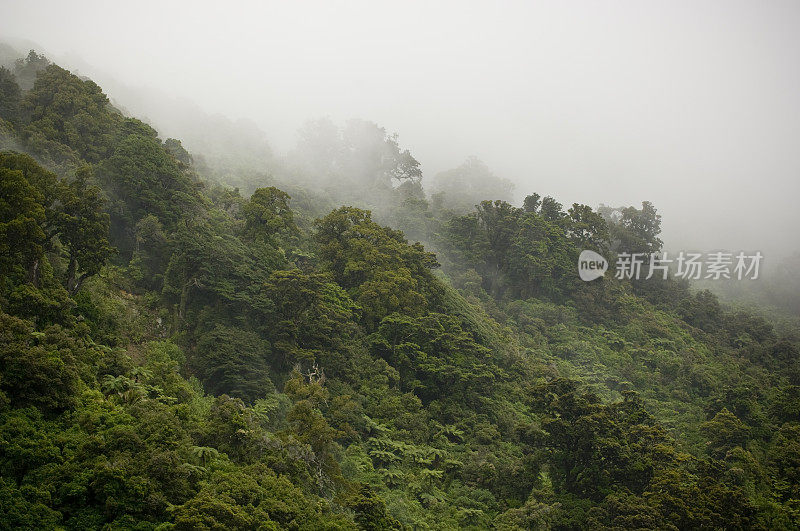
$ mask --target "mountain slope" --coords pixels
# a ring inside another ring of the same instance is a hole
[[[0,154],[0,241],[3,247],[0,293],[0,488],[4,491],[0,519],[6,527],[129,528],[527,528],[788,528],[797,523],[799,506],[798,331],[780,335],[764,318],[723,308],[713,295],[673,282],[646,284],[604,278],[588,285],[577,280],[573,269],[581,248],[611,251],[612,239],[658,249],[658,218],[642,229],[610,222],[583,204],[566,210],[551,198],[532,195],[522,209],[487,198],[472,214],[455,213],[424,199],[415,160],[380,128],[357,124],[351,185],[338,190],[337,200],[378,205],[375,214],[349,205],[327,210],[314,189],[303,193],[302,209],[280,187],[298,168],[281,170],[250,197],[207,180],[177,139],[161,140],[152,128],[115,110],[97,85],[30,55],[17,73],[0,69],[3,144],[29,152]],[[317,167],[338,168],[344,162],[309,152]],[[32,87],[21,90],[20,74],[37,70]],[[438,254],[406,239],[405,232],[428,243]],[[630,213],[645,218],[652,205]]]

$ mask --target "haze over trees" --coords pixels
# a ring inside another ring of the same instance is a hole
[[[443,207],[451,209],[457,212],[470,211],[480,202],[487,199],[509,201],[513,200],[513,184],[508,180],[495,176],[483,162],[474,157],[470,157],[462,164],[456,168],[436,174],[433,178],[429,186],[433,201],[440,203]]]
[[[521,206],[511,204],[507,184],[475,159],[439,177],[441,189],[429,198],[418,162],[394,134],[371,122],[312,122],[302,132],[296,149],[272,175],[250,175],[242,189],[227,186],[177,139],[162,139],[156,130],[113,107],[100,87],[34,54],[0,73],[0,144],[10,148],[0,152],[0,500],[0,526],[11,528],[129,529],[363,529],[794,528],[800,516],[800,327],[724,304],[712,294],[673,280],[644,283],[605,277],[586,284],[576,276],[577,255],[586,248],[606,254],[659,251],[661,218],[652,203],[612,211],[575,203],[565,207],[543,190],[528,195]]]

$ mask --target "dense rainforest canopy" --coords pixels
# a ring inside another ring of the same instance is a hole
[[[531,193],[520,208],[510,204],[510,186],[475,159],[436,177],[435,194],[426,199],[419,164],[394,135],[369,122],[353,121],[341,129],[324,120],[304,129],[298,148],[272,176],[232,176],[240,189],[195,160],[176,139],[162,140],[152,127],[113,108],[101,88],[34,54],[0,71],[0,456],[0,527],[92,529],[372,529],[793,528],[800,522],[800,327],[721,304],[713,294],[671,279],[579,281],[575,270],[579,251],[650,252],[660,249],[660,218],[652,203],[611,213]]]

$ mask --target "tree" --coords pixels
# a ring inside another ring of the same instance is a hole
[[[299,171],[316,184],[322,182],[328,191],[339,197],[357,200],[361,202],[384,201],[390,197],[394,188],[412,188],[419,192],[422,173],[418,162],[409,151],[400,149],[397,136],[388,134],[385,129],[372,122],[361,120],[350,120],[341,130],[327,118],[306,124],[301,130],[298,144],[292,158]]]
[[[275,368],[284,370],[297,362],[319,362],[333,373],[347,369],[346,355],[349,339],[356,333],[355,320],[358,316],[358,308],[343,289],[331,281],[329,275],[321,273],[304,273],[298,269],[285,271],[281,270],[273,272],[264,286],[265,296],[273,303],[263,316],[268,323],[266,334],[272,340]]]
[[[769,449],[768,460],[777,474],[776,493],[782,501],[793,504],[796,510],[800,502],[800,424],[794,423],[786,423],[777,432]]]
[[[243,208],[243,213],[245,220],[244,234],[249,239],[262,241],[277,247],[291,242],[299,233],[294,221],[293,213],[289,205],[290,195],[274,187],[258,188]]]
[[[526,196],[523,203],[523,208],[526,213],[538,213],[538,210],[541,204],[541,196],[537,193],[533,193],[533,194]]]
[[[116,133],[123,117],[109,109],[109,101],[98,85],[89,80],[83,80],[56,65],[50,65],[38,73],[33,88],[26,93],[22,105],[23,112],[28,119],[23,129],[23,137],[30,148],[39,156],[52,161],[58,166],[66,167],[78,164],[80,159],[90,163],[100,162],[112,152]]]
[[[193,161],[192,157],[189,153],[183,146],[180,140],[169,138],[164,142],[164,149],[173,156],[185,169],[192,165]]]
[[[12,275],[14,267],[20,268],[26,272],[27,278],[16,273],[17,281],[23,280],[38,285],[44,251],[51,250],[53,241],[58,232],[53,205],[57,203],[63,186],[55,174],[47,171],[36,163],[30,156],[12,152],[0,152],[0,171],[4,175],[0,187],[0,230],[4,231],[4,238],[0,240],[0,248],[8,244],[8,249],[0,256],[0,263],[3,263],[5,275]]]
[[[174,509],[176,529],[277,529],[297,526],[301,523],[315,529],[340,528],[345,523],[330,515],[323,515],[319,507],[285,476],[279,476],[264,465],[255,465],[230,471],[216,471],[208,482],[204,483],[197,495]]]
[[[617,252],[640,253],[648,254],[660,251],[663,242],[657,237],[661,232],[661,217],[651,202],[644,201],[640,210],[634,207],[618,208],[601,207],[599,211],[609,224],[613,250]]]
[[[590,206],[574,203],[568,211],[570,222],[568,232],[568,236],[578,248],[583,249],[589,248],[602,253],[608,250],[609,238],[608,230],[606,222],[600,214],[594,211]]]
[[[129,119],[121,124],[118,141],[113,144],[113,150],[97,170],[101,181],[110,199],[109,209],[115,229],[113,233],[117,246],[131,253],[135,245],[133,238],[136,223],[147,215],[154,215],[167,229],[174,229],[178,220],[192,217],[202,202],[199,192],[200,186],[191,174],[182,171],[175,158],[171,156],[158,139],[155,131],[139,121]]]
[[[4,120],[16,125],[20,118],[21,92],[20,88],[14,76],[9,70],[4,67],[0,67],[0,121]]]
[[[220,455],[218,451],[215,448],[202,446],[192,446],[191,451],[192,455],[198,459],[203,467],[207,467],[208,462],[219,457]]]
[[[669,446],[667,435],[645,410],[643,402],[634,395],[614,404],[603,405],[595,394],[576,392],[573,383],[560,378],[546,385],[545,411],[549,414],[542,427],[549,433],[547,443],[553,450],[554,480],[567,492],[599,502],[615,489],[623,488],[638,495],[644,491],[657,468],[673,461],[674,449]]]
[[[151,214],[144,217],[135,224],[135,246],[133,256],[130,265],[140,267],[142,274],[142,283],[148,288],[158,290],[162,288],[163,276],[169,262],[170,254],[169,240],[163,225],[156,216]]]
[[[505,274],[508,269],[509,250],[519,229],[519,223],[522,213],[521,209],[512,206],[504,201],[482,201],[477,207],[476,215],[480,229],[484,232],[488,248],[484,260],[484,264],[481,271],[487,291],[499,295],[505,287]]]
[[[475,341],[454,316],[430,312],[427,316],[414,318],[397,314],[389,315],[382,320],[376,332],[369,337],[370,353],[383,359],[400,372],[402,390],[416,392],[425,402],[446,396],[456,397],[461,400],[471,400],[491,386],[495,378],[502,376],[502,371],[491,364],[488,349]]]
[[[409,245],[402,233],[379,225],[371,220],[371,212],[349,207],[343,207],[314,222],[317,229],[315,236],[320,257],[336,282],[347,290],[353,299],[363,309],[363,316],[369,327],[376,325],[382,317],[396,311],[416,315],[421,314],[438,292],[438,288],[429,270],[439,266],[434,254],[425,251],[420,243]]]
[[[37,286],[42,252],[60,248],[64,250],[67,261],[66,271],[63,283],[70,295],[75,295],[86,279],[98,273],[114,252],[108,241],[109,227],[109,216],[104,211],[99,189],[88,184],[92,171],[87,167],[80,168],[71,182],[60,180],[53,174],[43,169],[29,156],[11,153],[0,153],[0,169],[6,177],[2,180],[0,202],[0,230],[6,231],[4,242],[14,243],[14,250],[10,250],[8,256],[17,256],[17,264],[27,269],[29,281]]]
[[[46,235],[42,228],[45,218],[44,198],[40,192],[25,179],[22,171],[0,167],[0,271],[5,282],[16,277],[17,281],[22,280],[35,281],[46,241]]]
[[[544,216],[526,213],[507,253],[508,269],[512,278],[514,293],[523,298],[534,296],[544,296],[557,299],[562,297],[571,291],[575,282],[574,270],[578,255],[577,249],[567,236],[563,227],[554,221],[548,221]]]
[[[737,446],[744,447],[748,439],[749,432],[749,428],[725,407],[710,420],[705,422],[701,425],[701,429],[708,440],[708,449],[711,456],[720,459],[724,458],[728,451]]]
[[[333,177],[342,148],[341,134],[338,127],[328,118],[306,122],[298,132],[298,141],[293,156],[294,162],[302,166],[303,170],[317,180],[327,181]]]
[[[357,492],[353,493],[347,501],[347,506],[356,513],[355,519],[361,529],[372,531],[373,530],[401,529],[400,523],[388,514],[383,500],[377,496],[369,485],[363,484],[358,486]]]
[[[213,220],[177,230],[172,236],[172,254],[165,272],[162,293],[167,303],[174,312],[174,328],[178,330],[197,323],[192,319],[204,308],[215,308],[222,320],[264,311],[272,306],[272,302],[265,298],[262,286],[267,280],[271,271],[285,266],[285,259],[281,253],[267,246],[249,247],[231,233],[214,224]]]
[[[198,340],[193,364],[208,391],[216,395],[225,394],[250,402],[262,397],[273,389],[268,373],[267,362],[269,355],[269,346],[254,333],[240,328],[217,325],[214,329],[201,335]]]
[[[334,456],[335,441],[341,434],[330,425],[320,409],[327,401],[330,392],[323,386],[325,380],[323,374],[316,371],[305,376],[294,370],[283,391],[295,401],[287,416],[292,435],[303,444],[308,444],[313,453],[310,462],[318,487],[324,491],[330,489],[334,483],[341,481],[341,472]]]
[[[75,180],[65,185],[59,203],[56,207],[55,223],[58,228],[58,236],[66,251],[68,263],[64,284],[70,295],[74,295],[88,278],[97,274],[105,263],[116,251],[108,242],[110,218],[104,211],[99,189],[88,184],[91,169],[84,167],[77,172]]]
[[[49,506],[50,497],[44,488],[28,484],[20,486],[16,485],[14,481],[7,478],[0,478],[0,496],[4,501],[0,513],[0,521],[6,527],[20,529],[33,529],[39,527],[57,528],[59,524],[61,515]]]
[[[701,290],[684,298],[679,304],[677,309],[678,313],[685,322],[695,327],[705,330],[712,330],[719,326],[721,315],[721,310],[718,297],[708,290]]]
[[[76,404],[78,391],[82,388],[81,376],[85,374],[85,362],[90,360],[89,352],[58,326],[49,327],[46,332],[36,333],[32,323],[0,312],[0,383],[0,387],[14,407],[36,406],[44,411],[62,411]]]
[[[395,183],[401,183],[405,181],[420,182],[422,175],[418,161],[406,150],[400,150],[396,133],[390,136],[385,129],[372,122],[354,119],[348,121],[342,132],[342,149],[339,153],[342,177],[354,179],[354,185],[368,188],[387,189]]]
[[[587,246],[601,251],[607,248],[608,236],[604,219],[587,206],[574,204],[567,215],[551,196],[540,200],[538,193],[526,197],[525,208],[519,209],[501,201],[482,201],[475,214],[452,218],[447,225],[448,236],[458,258],[475,268],[481,276],[483,289],[498,298],[509,292],[518,297],[544,296],[552,298],[563,298],[575,289],[574,267],[580,250]]]
[[[543,217],[545,221],[552,222],[558,222],[562,220],[564,216],[563,208],[562,204],[558,202],[553,198],[549,196],[547,196],[542,199],[541,205],[538,213]]]
[[[38,73],[46,68],[50,65],[50,61],[43,55],[37,54],[34,50],[30,50],[28,54],[25,58],[18,58],[14,64],[14,74],[19,81],[20,87],[24,90],[29,90],[33,87]]]
[[[510,181],[495,176],[483,162],[474,157],[470,157],[461,165],[454,169],[439,173],[433,179],[430,186],[430,191],[441,196],[442,205],[457,212],[468,212],[486,199],[505,201],[511,201],[514,186]]]

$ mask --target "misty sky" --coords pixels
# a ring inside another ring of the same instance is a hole
[[[796,1],[602,2],[286,2],[282,3],[194,2],[76,2],[1,0],[0,5],[0,38],[21,47],[25,38],[61,65],[88,74],[104,86],[104,79],[191,100],[207,112],[256,121],[278,152],[290,147],[302,122],[327,115],[339,123],[352,116],[372,120],[400,135],[400,143],[419,159],[427,176],[457,166],[470,154],[482,158],[496,174],[516,182],[518,196],[535,191],[566,202],[621,205],[651,200],[664,216],[664,239],[672,249],[743,249],[778,254],[777,241],[796,247],[800,210],[796,205],[800,183],[800,3]]]

